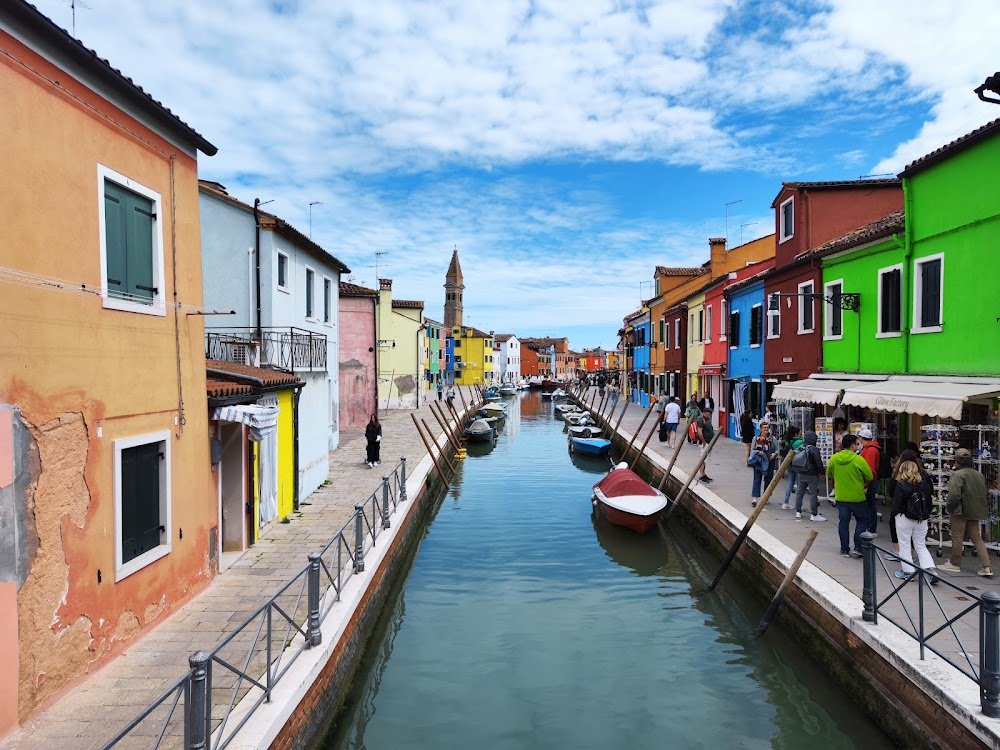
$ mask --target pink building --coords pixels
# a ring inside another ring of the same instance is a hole
[[[340,328],[339,361],[340,400],[338,409],[341,429],[363,428],[378,407],[376,367],[377,363],[375,315],[378,296],[377,291],[342,281],[339,285],[339,322]]]

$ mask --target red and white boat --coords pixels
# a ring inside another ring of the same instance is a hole
[[[644,534],[657,523],[659,515],[668,503],[668,498],[660,491],[652,487],[623,464],[617,467],[593,487],[594,495],[600,512],[612,523],[632,530],[640,534]]]

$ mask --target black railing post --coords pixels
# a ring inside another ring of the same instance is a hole
[[[382,528],[386,529],[390,528],[389,489],[390,476],[384,476],[382,486],[383,493],[382,502]]]
[[[319,611],[320,601],[320,584],[321,552],[311,552],[308,556],[309,563],[307,587],[308,593],[308,621],[305,639],[307,649],[319,645],[322,641],[322,635],[320,627],[320,615]]]
[[[988,590],[982,595],[981,604],[980,683],[981,692],[981,706],[984,714],[991,718],[1000,718],[1000,594]]]
[[[402,456],[400,460],[401,464],[399,476],[399,502],[406,502],[407,498],[406,491],[406,458]]]
[[[920,657],[921,661],[925,659],[925,622],[924,599],[924,590],[923,569],[917,568],[918,599],[919,635]]]
[[[363,537],[364,515],[364,509],[362,505],[355,505],[355,543],[354,572],[359,573],[364,571],[364,550]]]
[[[862,592],[863,610],[863,620],[877,625],[876,592],[876,549],[873,542],[876,536],[866,531],[860,534],[863,560],[863,588]]]
[[[188,714],[186,723],[187,733],[185,740],[185,750],[201,750],[206,747],[209,735],[210,702],[210,693],[208,687],[208,677],[211,655],[204,651],[199,651],[189,656],[189,665],[192,671],[190,680],[189,701],[187,707]]]

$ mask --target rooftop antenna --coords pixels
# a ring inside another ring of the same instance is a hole
[[[745,223],[740,225],[740,245],[744,244],[743,243],[743,231],[744,227],[752,226],[757,224],[757,222],[751,222]]]
[[[316,205],[322,205],[322,202],[318,201],[313,201],[309,203],[309,237],[311,240],[312,234],[312,207]]]
[[[89,10],[91,6],[82,0],[60,0],[65,4],[69,5],[71,9],[72,25],[72,33],[73,37],[76,37],[76,10],[77,8]]]
[[[725,203],[726,231],[726,250],[728,251],[729,247],[728,240],[729,240],[728,233],[728,210],[729,206],[742,202],[742,199],[735,200]]]
[[[381,256],[388,254],[388,251],[375,251],[375,262],[374,266],[376,271],[376,284],[379,284],[381,279],[379,273],[379,260]]]
[[[863,175],[859,176],[859,179],[864,180],[864,179],[883,178],[892,178],[896,176],[894,173],[879,173],[877,174],[873,174]]]

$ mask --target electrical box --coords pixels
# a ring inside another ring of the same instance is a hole
[[[214,465],[221,463],[222,457],[222,441],[219,439],[212,439],[210,442],[210,451],[211,463]]]

